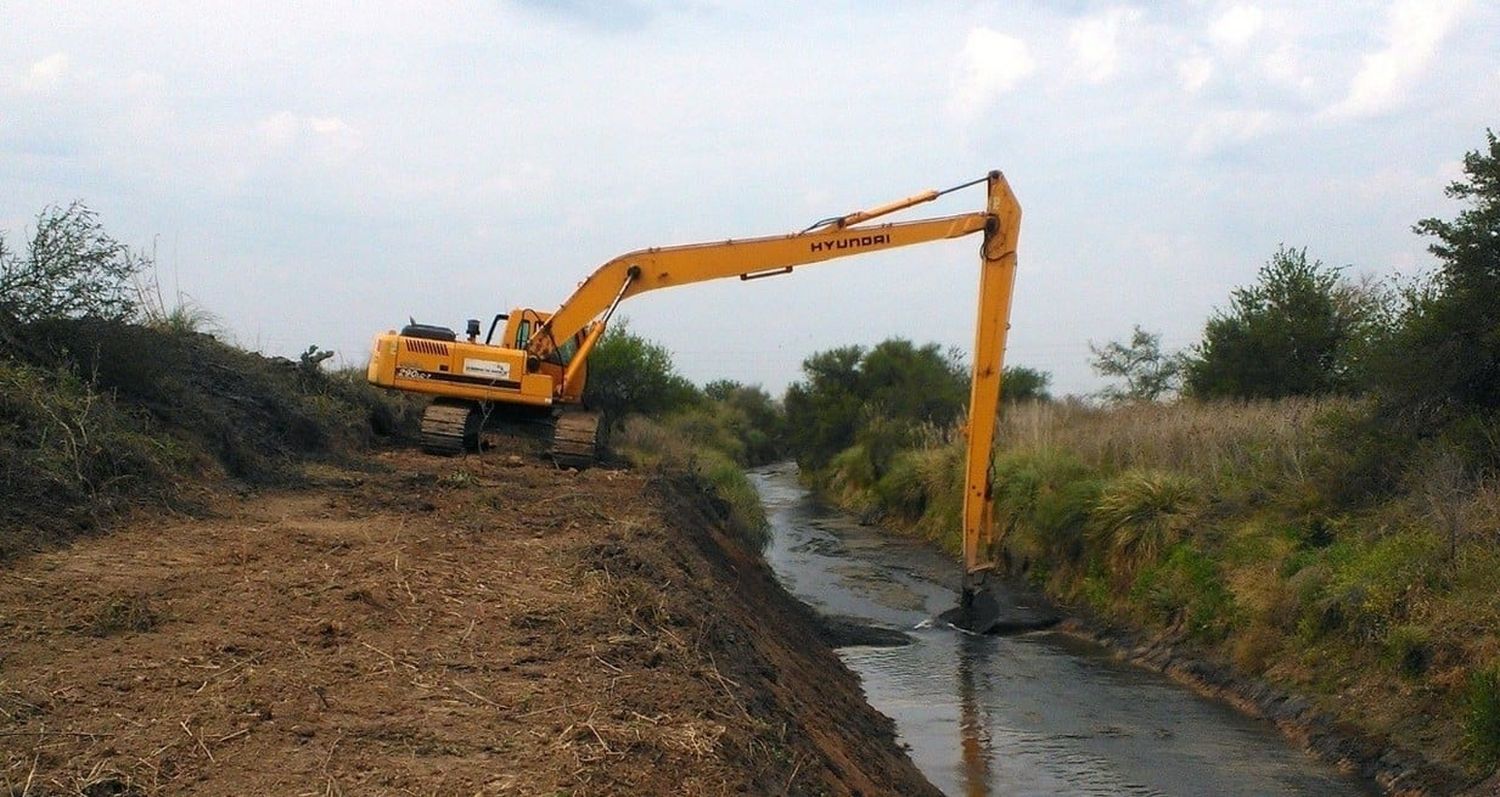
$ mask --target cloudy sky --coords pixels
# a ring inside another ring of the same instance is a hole
[[[286,354],[316,343],[359,365],[371,334],[411,317],[452,326],[521,304],[551,309],[598,264],[633,248],[799,230],[813,220],[1004,170],[1025,208],[1009,361],[1050,370],[1060,393],[1097,390],[1086,345],[1126,336],[1137,322],[1177,347],[1195,341],[1206,317],[1284,241],[1328,262],[1382,275],[1417,272],[1431,264],[1410,223],[1456,210],[1441,194],[1487,126],[1500,128],[1500,3],[1475,0],[1383,0],[1379,2],[943,3],[598,2],[551,0],[432,3],[0,3],[0,229],[19,240],[43,205],[84,199],[120,240],[157,253],[162,284],[210,311],[240,344]],[[781,389],[813,350],[898,336],[968,347],[972,334],[977,242],[968,239],[832,263],[750,285],[732,281],[645,295],[622,308],[635,329],[669,346],[690,378],[729,377]],[[979,209],[983,195],[971,189],[922,210],[938,214]]]

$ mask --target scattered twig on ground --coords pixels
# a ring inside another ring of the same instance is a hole
[[[226,668],[224,668],[208,676],[194,693],[201,693],[214,680],[235,670],[248,664],[256,663],[260,660],[261,654],[256,654],[240,660]]]
[[[196,735],[190,728],[185,720],[179,723],[182,728],[187,735],[196,742],[198,747],[205,753],[211,763],[217,763],[211,752],[200,736]]]
[[[789,795],[796,778],[804,762],[803,758],[799,756],[789,777],[787,782],[782,791],[783,797]]]
[[[115,734],[107,732],[60,731],[51,731],[43,729],[32,731],[14,731],[0,732],[0,737],[37,736],[66,736],[80,738],[99,738],[110,737]]]
[[[250,733],[251,728],[247,727],[225,735],[216,739],[216,743],[222,743]]]
[[[504,708],[500,704],[477,693],[455,680],[453,683],[460,689],[473,697],[490,706],[496,708]]]

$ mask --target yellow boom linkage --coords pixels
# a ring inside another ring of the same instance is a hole
[[[620,301],[647,291],[730,277],[748,280],[791,273],[795,267],[982,232],[981,269],[967,435],[963,521],[964,609],[982,612],[984,603],[975,601],[991,568],[988,558],[993,540],[990,473],[1015,270],[1021,210],[1004,176],[996,170],[981,179],[942,191],[928,191],[878,207],[820,221],[800,233],[639,250],[617,257],[597,269],[551,314],[523,308],[496,317],[484,342],[478,340],[479,322],[471,319],[465,341],[446,328],[416,325],[377,336],[367,374],[372,384],[437,396],[423,420],[424,447],[441,454],[476,449],[484,420],[498,407],[548,409],[581,405],[588,358]],[[979,183],[987,185],[986,211],[894,223],[866,224],[873,220]],[[593,455],[596,418],[582,424],[559,421],[554,456],[568,464],[586,465]],[[507,322],[498,344],[491,341],[501,319]]]

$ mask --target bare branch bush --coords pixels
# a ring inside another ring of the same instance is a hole
[[[48,206],[38,215],[36,227],[23,252],[12,251],[0,235],[0,313],[20,323],[28,323],[44,319],[95,317],[110,320],[128,320],[136,316],[140,301],[135,278],[152,263],[149,257],[134,252],[105,232],[95,212],[76,201],[66,207]]]

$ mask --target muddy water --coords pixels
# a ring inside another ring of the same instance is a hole
[[[933,783],[949,795],[1367,795],[1373,792],[1291,747],[1272,727],[1180,688],[1158,674],[1116,661],[1099,647],[1056,633],[976,638],[931,625],[930,618],[955,603],[956,563],[930,546],[859,524],[816,501],[798,484],[794,468],[779,466],[751,473],[773,528],[766,558],[789,591],[824,613],[909,632],[913,643],[898,648],[851,647],[839,651],[845,662],[860,676],[872,706],[893,718],[916,763]]]

